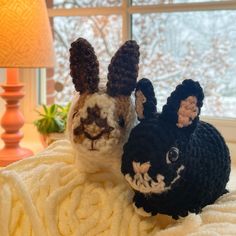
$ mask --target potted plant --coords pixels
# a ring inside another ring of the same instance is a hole
[[[62,106],[57,104],[53,104],[49,106],[44,105],[42,106],[43,110],[41,113],[41,111],[37,111],[39,115],[40,118],[34,122],[34,124],[37,128],[37,129],[40,134],[41,140],[44,146],[47,146],[54,141],[60,139],[64,138],[64,132],[66,127],[67,115],[69,110],[70,104],[69,102],[66,106]]]

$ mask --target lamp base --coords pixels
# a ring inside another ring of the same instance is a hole
[[[19,131],[24,124],[24,118],[19,108],[19,101],[24,97],[24,93],[20,90],[24,87],[19,81],[18,69],[14,68],[7,68],[7,79],[6,84],[0,85],[4,90],[0,95],[6,102],[6,108],[5,112],[2,117],[1,122],[2,127],[6,131],[0,136],[4,142],[4,148],[0,150],[0,166],[5,166],[11,163],[33,155],[33,152],[25,148],[21,148],[19,144],[21,139],[23,138],[23,133]]]
[[[14,148],[10,148],[4,147],[4,148],[0,150],[0,166],[6,166],[16,161],[17,161],[21,160],[25,158],[33,155],[33,152],[30,150],[26,148],[20,148],[22,147]]]

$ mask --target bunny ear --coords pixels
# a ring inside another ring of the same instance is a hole
[[[129,40],[122,45],[116,53],[111,60],[111,62],[108,68],[108,72],[107,93],[111,96],[116,96],[121,95],[130,96],[136,85],[136,83],[138,75],[139,51],[139,47],[136,42],[137,41]]]
[[[137,82],[135,92],[135,108],[137,115],[138,119],[141,120],[148,118],[152,118],[157,116],[157,108],[156,110],[157,101],[155,95],[154,87],[153,87],[152,83],[149,79],[145,78],[143,78]]]
[[[81,94],[85,92],[92,93],[98,91],[99,76],[99,64],[93,48],[90,43],[86,40],[82,38],[78,38],[76,41],[71,44],[70,53],[70,74],[75,87],[75,90],[80,92]]]
[[[204,94],[202,89],[199,83],[192,80],[184,80],[182,84],[177,86],[175,90],[171,94],[171,96],[167,100],[167,104],[163,108],[161,118],[170,122],[175,125],[179,128],[190,127],[195,127],[199,119],[200,110],[203,104]]]

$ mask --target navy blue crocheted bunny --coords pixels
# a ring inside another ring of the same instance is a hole
[[[211,125],[205,122],[199,120],[200,111],[203,104],[204,95],[201,87],[199,83],[191,80],[186,80],[181,84],[177,86],[175,90],[170,96],[160,115],[155,115],[155,108],[149,108],[150,114],[145,109],[145,104],[148,100],[142,91],[142,86],[153,86],[147,85],[147,81],[142,80],[138,82],[136,93],[136,108],[137,114],[141,121],[131,132],[128,142],[124,145],[124,150],[121,169],[126,179],[135,192],[133,202],[139,213],[142,209],[146,213],[153,215],[160,213],[170,215],[176,219],[180,216],[186,216],[190,212],[199,213],[203,207],[214,202],[219,197],[228,191],[225,188],[229,179],[230,169],[230,157],[228,149],[224,140],[220,133]],[[143,104],[143,108],[139,107]]]

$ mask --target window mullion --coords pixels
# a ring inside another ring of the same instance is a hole
[[[37,117],[37,113],[35,112],[35,108],[36,108],[38,104],[37,93],[38,86],[37,85],[37,69],[21,69],[20,72],[20,79],[24,85],[23,91],[25,94],[24,98],[21,100],[22,112],[24,116],[25,120],[25,123],[30,123],[34,121]]]
[[[124,42],[132,38],[131,31],[131,15],[128,11],[128,10],[131,5],[131,0],[123,0],[122,3],[122,38],[123,42]]]
[[[89,8],[79,8],[61,9],[50,9],[49,7],[48,12],[49,17],[62,16],[85,16],[100,15],[104,15],[121,14],[122,12],[122,8],[120,7],[93,7]]]

